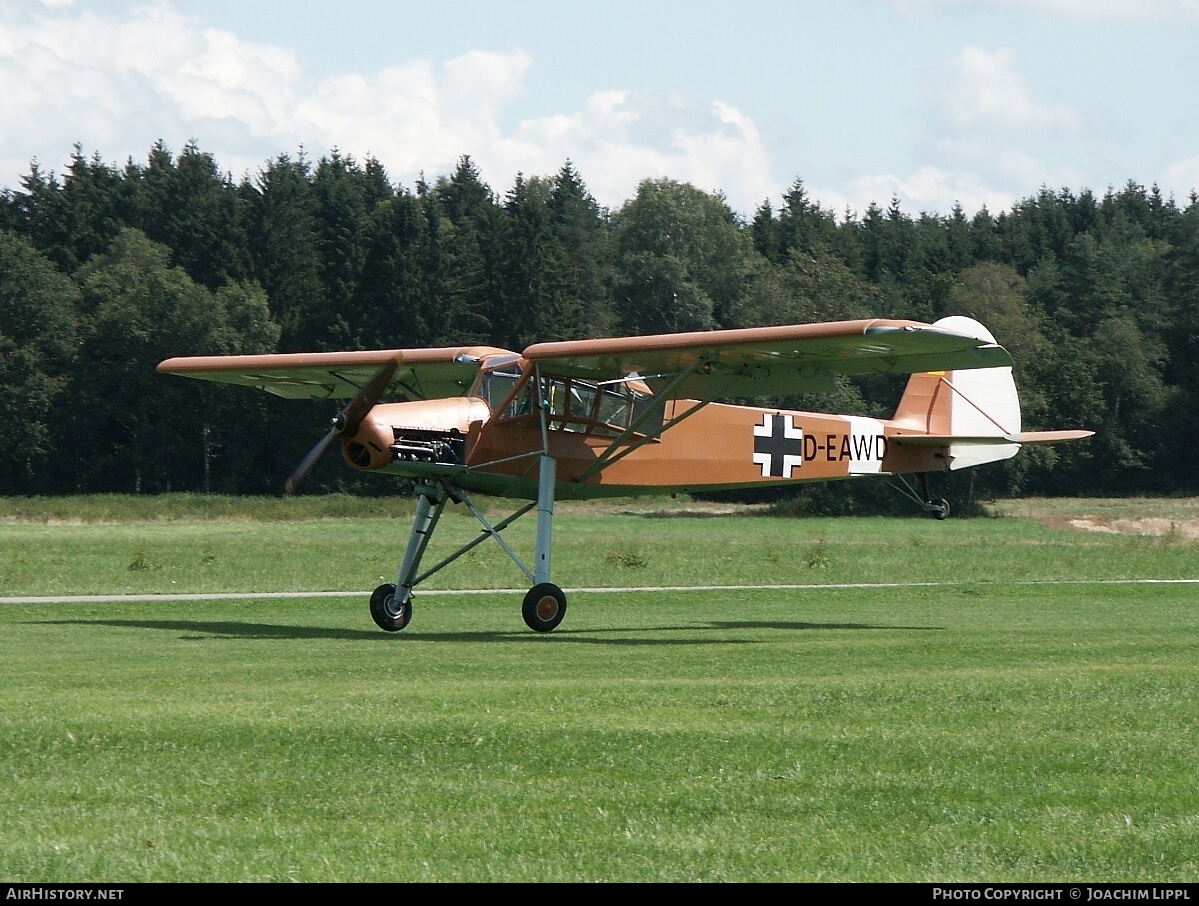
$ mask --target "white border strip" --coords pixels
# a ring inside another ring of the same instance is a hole
[[[966,586],[976,587],[1098,585],[1199,585],[1199,578],[1166,579],[1143,578],[1139,579],[1080,579],[995,581],[985,580],[941,582],[808,584],[779,584],[619,587],[568,587],[567,592],[594,594],[656,592],[768,591],[772,590],[791,591],[957,587]],[[364,597],[369,593],[363,590],[346,591],[204,593],[34,596],[16,596],[0,597],[0,605],[181,602],[196,601]],[[498,588],[494,589],[418,589],[416,595],[451,595],[524,594],[527,588]]]

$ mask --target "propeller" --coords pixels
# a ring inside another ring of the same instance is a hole
[[[398,360],[393,360],[379,370],[363,388],[355,395],[341,412],[332,419],[332,428],[306,455],[284,484],[286,494],[294,494],[299,486],[330,446],[343,436],[353,437],[357,432],[362,421],[378,401],[390,383],[398,367]]]

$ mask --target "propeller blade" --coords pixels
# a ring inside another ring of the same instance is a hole
[[[286,494],[294,494],[301,483],[332,444],[342,435],[354,436],[362,421],[378,401],[389,384],[398,367],[398,361],[393,360],[378,371],[371,379],[352,399],[333,421],[334,428],[310,450],[285,483]]]
[[[285,492],[290,495],[297,493],[298,487],[307,476],[318,461],[332,444],[337,440],[341,433],[338,429],[334,428],[312,448],[285,482]]]
[[[379,370],[343,410],[338,419],[339,430],[351,436],[356,433],[362,420],[379,400],[397,370],[398,362],[393,361]]]

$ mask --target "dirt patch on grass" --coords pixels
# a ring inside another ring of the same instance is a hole
[[[1033,498],[997,501],[990,508],[995,515],[1030,518],[1056,529],[1111,534],[1152,536],[1199,541],[1199,498],[1192,497],[1125,498]]]
[[[1173,520],[1162,518],[1126,519],[1105,520],[1096,518],[1081,518],[1050,520],[1051,524],[1055,522],[1065,523],[1064,527],[1085,531],[1119,534],[1145,535],[1175,537],[1190,540],[1199,540],[1199,521],[1194,520],[1186,521]]]

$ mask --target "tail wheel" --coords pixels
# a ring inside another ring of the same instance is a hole
[[[552,631],[560,624],[565,615],[567,606],[566,598],[561,588],[551,583],[540,583],[529,590],[524,599],[522,613],[525,623],[534,631],[545,633]]]
[[[938,520],[943,520],[949,517],[950,513],[950,507],[949,503],[946,499],[942,498],[931,504],[934,517]]]
[[[384,584],[375,589],[370,598],[370,610],[372,618],[379,628],[389,632],[395,632],[404,629],[412,618],[412,601],[410,595],[402,604],[396,601],[396,586],[392,584]]]

